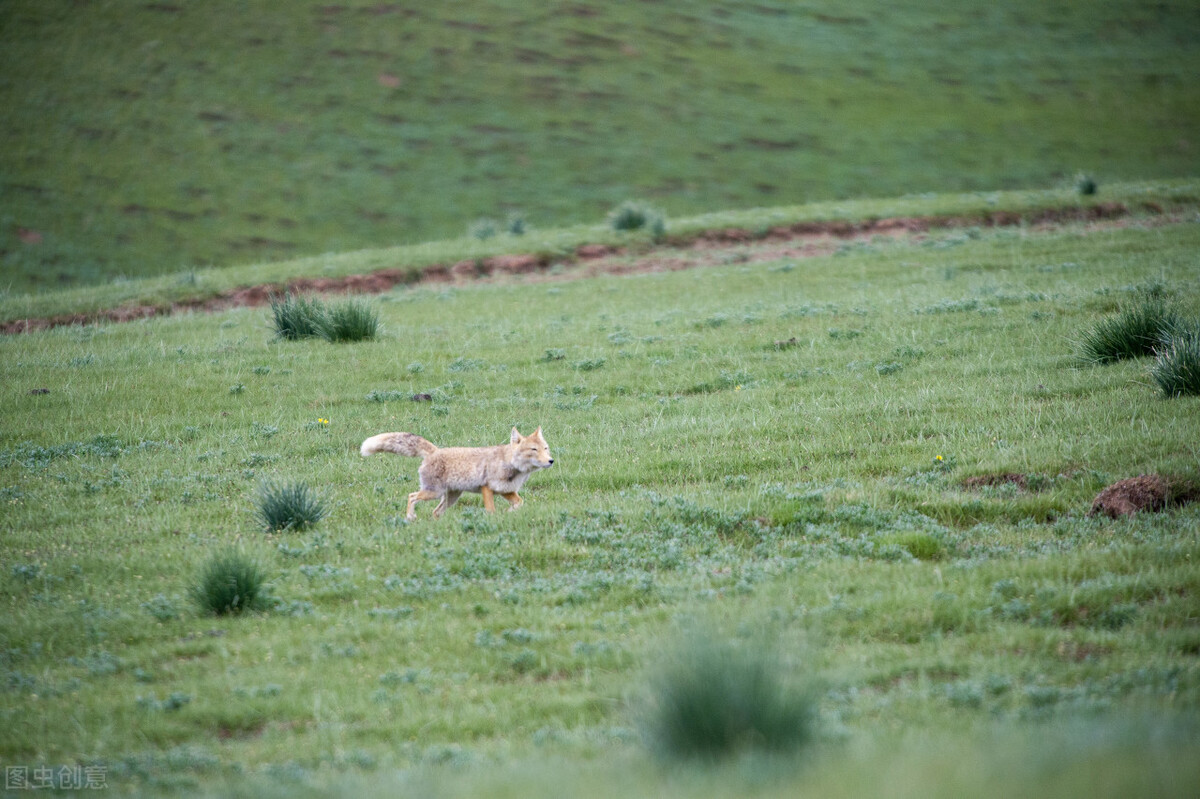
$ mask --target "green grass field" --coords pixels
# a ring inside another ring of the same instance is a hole
[[[499,220],[519,211],[534,230],[599,221],[612,206],[631,197],[655,201],[673,218],[709,211],[838,199],[1066,185],[1080,171],[1110,182],[1188,177],[1200,173],[1200,98],[1193,86],[1200,69],[1200,14],[1189,0],[1161,2],[1040,0],[882,3],[859,0],[735,3],[556,2],[537,8],[512,0],[429,3],[326,2],[94,3],[13,0],[0,4],[0,290],[12,293],[453,237],[483,216]]]
[[[376,342],[278,341],[262,307],[0,338],[0,394],[9,410],[0,434],[1,757],[5,766],[90,765],[120,792],[228,795],[576,795],[1195,796],[1198,786],[1200,505],[1114,521],[1085,515],[1103,485],[1144,472],[1196,479],[1200,422],[1196,397],[1163,398],[1148,378],[1148,359],[1088,367],[1077,356],[1085,330],[1143,296],[1163,297],[1192,320],[1200,313],[1200,224],[1176,187],[1177,220],[1132,217],[1120,225],[954,229],[911,238],[848,242],[829,257],[761,259],[765,242],[748,242],[712,268],[581,279],[562,274],[396,290],[371,299],[384,327]],[[750,648],[765,640],[781,655],[781,680],[807,685],[816,698],[815,738],[796,758],[743,756],[719,767],[662,765],[643,724],[661,657],[697,629]],[[512,426],[544,429],[557,465],[530,478],[520,512],[488,515],[468,496],[440,520],[402,521],[418,461],[357,454],[361,439],[384,430],[412,430],[443,446],[502,443]],[[209,558],[233,547],[257,559],[271,578],[269,607],[240,617],[204,616],[188,597]],[[265,533],[255,515],[263,483],[303,480],[324,496],[329,515],[305,532]],[[1019,474],[1025,482],[967,489],[969,476]],[[895,215],[917,214],[934,199],[886,202]]]

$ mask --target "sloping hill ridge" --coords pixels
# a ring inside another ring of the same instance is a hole
[[[844,198],[1045,185],[1083,170],[1102,182],[1173,178],[1200,173],[1200,100],[1192,77],[1200,72],[1200,16],[1191,0],[1092,0],[1083,14],[1072,0],[964,0],[950,5],[849,0],[660,3],[572,0],[534,9],[519,0],[476,0],[447,4],[367,0],[212,3],[62,3],[10,0],[0,5],[0,267],[12,291],[40,291],[219,266],[461,236],[475,220],[521,213],[532,226],[557,227],[599,218],[618,202],[635,197],[658,203],[672,217],[733,208]]]
[[[1112,223],[1168,224],[1195,220],[1200,206],[1200,185],[1182,184],[1127,184],[1108,189],[1100,199],[1061,192],[1010,193],[893,200],[887,208],[912,211],[910,215],[878,216],[879,201],[844,204],[836,209],[820,206],[744,211],[680,220],[657,242],[644,234],[619,233],[599,227],[550,231],[530,239],[533,249],[520,251],[524,237],[504,236],[487,249],[485,243],[466,240],[340,256],[342,271],[307,260],[277,265],[273,279],[247,283],[245,279],[256,272],[243,269],[211,270],[221,282],[208,291],[153,297],[152,285],[137,286],[124,297],[115,296],[111,305],[71,310],[65,295],[66,311],[18,314],[19,301],[0,307],[0,333],[16,334],[66,325],[123,322],[175,313],[262,305],[282,294],[378,293],[420,282],[460,282],[505,275],[562,274],[565,268],[585,263],[574,275],[687,268],[720,262],[730,249],[751,247],[755,252],[737,256],[743,259],[769,260],[830,254],[838,242],[886,236],[920,236],[936,230],[1024,226],[1041,227],[1071,223]],[[173,288],[204,282],[188,272]],[[390,265],[354,272],[353,265],[382,262]],[[46,297],[29,297],[31,303]]]

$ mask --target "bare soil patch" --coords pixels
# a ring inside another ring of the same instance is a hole
[[[605,244],[582,244],[571,256],[554,258],[544,254],[512,254],[415,268],[398,265],[369,273],[335,277],[300,277],[281,283],[270,283],[225,290],[211,296],[162,304],[137,304],[96,311],[10,320],[0,323],[0,334],[15,334],[61,326],[130,321],[180,312],[213,312],[241,306],[258,307],[285,292],[312,294],[368,294],[385,292],[401,284],[461,282],[501,276],[544,274],[552,266],[583,266],[566,277],[575,278],[606,274],[623,274],[671,271],[736,262],[748,263],[829,255],[846,241],[921,236],[938,229],[1027,225],[1041,230],[1078,222],[1094,223],[1094,229],[1124,224],[1133,212],[1123,203],[1109,203],[1080,208],[1052,208],[1023,212],[998,211],[983,215],[943,216],[845,220],[808,221],[756,231],[739,228],[716,229],[669,238],[661,245],[639,251]],[[1138,210],[1158,217],[1157,224],[1177,223],[1180,219],[1166,215],[1158,205],[1146,204]]]

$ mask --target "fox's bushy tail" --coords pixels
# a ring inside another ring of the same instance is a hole
[[[367,439],[362,443],[360,452],[363,458],[378,452],[389,452],[405,456],[423,458],[436,451],[437,447],[427,440],[417,435],[406,432],[391,432],[377,435]]]

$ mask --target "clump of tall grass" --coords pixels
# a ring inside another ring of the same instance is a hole
[[[327,513],[324,502],[320,496],[305,483],[301,482],[279,484],[271,482],[263,483],[258,490],[256,515],[266,530],[274,532],[279,531],[299,531],[318,523]]]
[[[1155,361],[1151,368],[1151,376],[1166,396],[1171,397],[1186,395],[1200,395],[1200,325],[1194,325],[1190,330],[1177,331],[1157,353]]]
[[[379,321],[377,312],[364,302],[352,300],[327,307],[319,325],[320,335],[328,341],[336,343],[361,341],[374,339],[378,333]]]
[[[633,231],[647,229],[656,240],[662,237],[665,233],[665,219],[662,213],[656,209],[646,204],[632,201],[626,201],[610,211],[608,219],[612,229],[619,231]]]
[[[816,707],[811,695],[788,686],[779,660],[765,645],[742,641],[738,646],[701,635],[683,646],[653,682],[651,707],[645,720],[648,744],[664,758],[716,760],[751,750],[784,752],[798,748],[812,738]]]
[[[236,551],[231,550],[214,556],[205,566],[197,583],[192,587],[191,596],[202,612],[215,615],[229,615],[264,608],[267,598],[266,575],[256,561]]]
[[[1119,360],[1154,355],[1180,327],[1179,316],[1160,299],[1151,297],[1125,308],[1117,316],[1102,320],[1084,334],[1081,343],[1081,355],[1084,360],[1094,363],[1107,363]]]
[[[271,308],[274,327],[278,336],[286,341],[321,336],[321,323],[325,313],[324,305],[320,300],[303,298],[287,294],[282,297],[271,297]]]
[[[328,306],[319,299],[306,299],[288,294],[281,298],[272,298],[271,305],[274,327],[278,336],[286,340],[297,340],[305,338],[318,337],[335,343],[375,339],[379,326],[378,314],[366,303],[354,300]]]
[[[1081,195],[1088,196],[1096,194],[1098,189],[1098,185],[1094,178],[1086,174],[1080,174],[1075,177],[1075,190]]]

